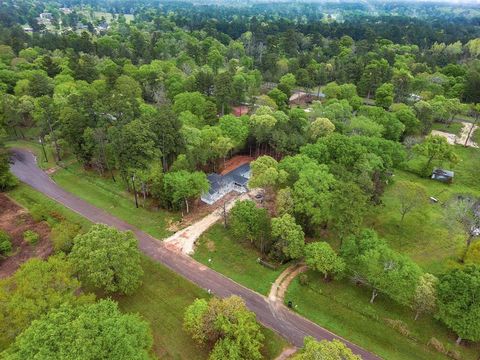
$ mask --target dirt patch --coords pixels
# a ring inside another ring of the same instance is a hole
[[[237,155],[226,161],[224,165],[220,174],[223,175],[227,174],[233,170],[247,163],[249,163],[254,160],[254,158],[249,156],[243,155]]]
[[[206,246],[209,252],[211,252],[215,251],[215,245],[214,241],[213,241],[209,239],[206,242]]]
[[[45,223],[36,223],[26,210],[14,202],[4,194],[0,194],[0,228],[8,233],[11,237],[13,247],[10,256],[4,258],[0,258],[0,279],[9,276],[15,272],[19,266],[30,258],[35,257],[46,258],[52,253],[53,249],[49,238],[50,232],[49,226]],[[27,230],[32,230],[36,232],[40,235],[40,239],[36,245],[30,245],[23,240],[23,232]]]

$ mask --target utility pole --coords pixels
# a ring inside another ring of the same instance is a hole
[[[134,193],[135,203],[137,209],[139,207],[138,204],[137,194],[135,186],[135,174],[133,174],[132,177],[132,185]]]
[[[48,162],[47,154],[45,149],[44,142],[41,136],[39,139],[40,144],[41,144],[45,160],[45,162]]]

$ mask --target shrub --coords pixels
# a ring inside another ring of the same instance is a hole
[[[24,241],[25,241],[31,245],[34,245],[39,241],[40,237],[38,233],[34,231],[30,230],[28,230],[23,233],[23,237]]]
[[[429,341],[427,345],[431,347],[435,350],[440,353],[445,353],[446,351],[444,346],[443,343],[434,337],[432,337]]]
[[[0,230],[0,254],[5,254],[12,250],[12,246],[11,239],[9,235],[4,231]]]
[[[390,319],[386,318],[385,321],[387,324],[388,325],[402,335],[406,337],[410,337],[411,334],[407,326],[403,321],[399,320]]]
[[[80,225],[65,220],[53,226],[51,236],[52,241],[55,252],[60,252],[69,253],[73,246],[73,239],[79,234],[81,229]]]
[[[48,220],[48,210],[45,205],[39,204],[35,204],[37,205],[32,206],[30,210],[30,214],[34,220],[34,221],[39,222]]]
[[[299,281],[300,285],[305,286],[309,284],[309,278],[307,274],[303,273],[299,275]]]
[[[448,350],[446,355],[451,358],[455,360],[461,360],[462,358],[461,354],[456,350],[452,349]]]

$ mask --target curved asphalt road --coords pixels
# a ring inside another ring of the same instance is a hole
[[[163,264],[192,282],[205,289],[209,289],[218,296],[225,297],[232,295],[242,296],[250,310],[255,311],[258,321],[277,332],[296,346],[301,348],[305,336],[312,336],[318,339],[339,339],[345,343],[357,354],[366,360],[377,360],[379,357],[339,337],[325,329],[291,311],[284,306],[269,302],[266,297],[244,287],[224,276],[197,262],[191,258],[168,249],[158,240],[131,225],[80,199],[59,187],[45,172],[38,168],[35,157],[28,151],[16,148],[12,152],[12,161],[11,170],[20,180],[49,197],[85,217],[95,223],[103,223],[117,228],[121,230],[130,230],[135,233],[139,241],[139,247],[146,255]]]

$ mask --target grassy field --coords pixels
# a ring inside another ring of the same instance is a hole
[[[462,359],[477,359],[480,348],[457,346],[453,345],[456,337],[441,324],[429,316],[420,317],[417,321],[413,321],[413,314],[410,309],[397,306],[380,295],[373,304],[369,304],[370,290],[355,286],[347,280],[325,283],[319,274],[308,272],[310,283],[303,286],[299,284],[298,278],[293,281],[288,290],[285,301],[292,300],[296,311],[337,334],[389,360],[403,360],[408,359],[425,360],[448,359],[426,346],[431,337],[435,337],[445,345],[462,352]],[[386,323],[384,319],[402,320],[407,326],[410,333],[409,337],[402,335]]]
[[[276,270],[269,269],[259,264],[257,260],[261,255],[257,250],[247,244],[238,243],[231,238],[227,230],[220,224],[216,224],[200,238],[194,256],[195,259],[241,284],[262,294],[267,295],[272,284],[284,269],[286,265],[280,267]],[[211,262],[207,261],[211,258]]]
[[[171,234],[167,229],[169,222],[177,219],[177,215],[168,212],[163,210],[151,210],[141,207],[136,209],[132,194],[126,192],[124,184],[119,180],[113,182],[111,178],[101,177],[97,173],[85,171],[80,164],[71,164],[67,168],[61,169],[53,174],[53,179],[63,188],[90,203],[133,225],[155,237],[161,239]],[[143,201],[139,199],[140,203]]]
[[[366,225],[378,231],[380,235],[386,238],[392,247],[410,256],[426,270],[435,273],[443,271],[449,260],[454,260],[457,253],[462,249],[466,236],[459,225],[452,224],[448,219],[447,209],[442,205],[456,195],[461,194],[471,194],[480,197],[480,182],[478,178],[478,169],[480,169],[480,150],[456,146],[455,151],[461,160],[452,168],[455,172],[454,182],[450,185],[420,177],[412,171],[399,170],[395,171],[394,181],[406,180],[422,184],[427,190],[427,195],[439,199],[438,203],[427,202],[413,212],[406,215],[403,226],[400,226],[400,216],[398,199],[394,195],[395,183],[387,188],[383,198],[383,206],[376,207],[367,220]],[[424,159],[419,158],[411,161],[407,166],[411,169],[419,169],[423,164]]]
[[[434,123],[432,127],[432,130],[436,130],[445,132],[453,134],[459,136],[463,127],[463,124],[458,122],[453,122],[452,124],[448,125],[449,124],[439,123]]]

